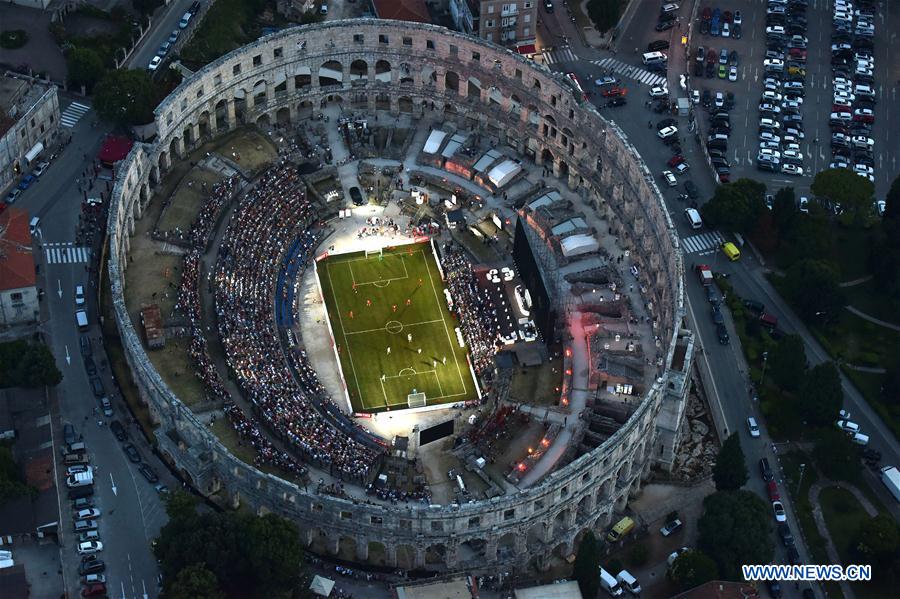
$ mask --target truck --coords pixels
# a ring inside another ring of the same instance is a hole
[[[700,264],[695,267],[697,271],[701,284],[705,286],[708,286],[712,284],[714,279],[712,270],[710,266],[705,264]]]
[[[900,502],[900,472],[896,466],[886,466],[881,469],[881,480],[898,502]]]
[[[93,483],[93,474],[90,470],[86,472],[80,472],[70,475],[66,479],[66,485],[70,488],[92,485]]]

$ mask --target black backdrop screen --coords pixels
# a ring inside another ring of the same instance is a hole
[[[551,342],[554,338],[552,329],[555,318],[550,299],[527,236],[524,229],[525,225],[520,217],[516,223],[513,251],[513,257],[519,273],[531,295],[532,303],[531,314],[536,327],[542,336],[545,342]]]
[[[454,421],[452,419],[420,431],[419,436],[419,445],[421,446],[445,437],[452,435],[454,431]]]

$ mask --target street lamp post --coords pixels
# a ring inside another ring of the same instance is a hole
[[[800,466],[800,472],[798,481],[797,496],[798,498],[800,495],[800,493],[802,485],[802,481],[804,473],[805,467],[805,463],[801,463]]]
[[[762,354],[763,362],[763,366],[759,385],[760,385],[761,388],[763,385],[765,374],[767,362],[768,353],[769,352],[765,351]]]

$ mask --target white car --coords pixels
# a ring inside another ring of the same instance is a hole
[[[731,66],[729,69],[729,73],[728,77],[729,81],[734,82],[738,81],[738,71],[736,66]]]
[[[843,100],[847,101],[851,103],[856,100],[856,96],[851,92],[840,90],[836,90],[833,95],[834,101]]]
[[[809,210],[809,201],[807,197],[800,197],[798,205],[799,212],[806,214],[808,214]]]
[[[771,132],[766,131],[759,134],[759,138],[761,142],[764,141],[771,142],[779,144],[782,142],[781,137]]]
[[[773,25],[775,26],[770,26],[766,28],[766,35],[781,35],[785,34],[785,30],[783,26],[777,25]]]
[[[781,153],[778,149],[762,148],[759,151],[758,156],[765,156],[779,158],[781,157]]]
[[[781,128],[781,124],[777,121],[770,118],[761,118],[758,125],[762,128],[764,127],[770,129],[777,130]]]
[[[786,513],[783,504],[779,501],[772,501],[772,507],[775,518],[778,523],[786,522]]]
[[[785,150],[783,153],[783,158],[790,159],[798,161],[803,161],[803,154],[795,150]]]
[[[858,424],[854,422],[847,420],[838,420],[835,425],[841,430],[847,433],[851,434],[855,434],[859,432],[860,428]]]
[[[849,169],[850,165],[848,163],[840,161],[836,161],[829,164],[829,169]]]
[[[723,108],[725,103],[725,98],[723,93],[721,92],[716,92],[715,97],[715,107],[718,108]]]
[[[873,175],[874,171],[873,167],[863,164],[856,164],[853,168],[854,172],[858,174]]]
[[[666,139],[678,133],[677,127],[672,126],[668,126],[661,129],[658,133],[658,137],[661,139]]]
[[[760,437],[761,433],[759,428],[754,417],[749,417],[747,420],[747,424],[751,437],[756,438]]]
[[[650,97],[656,98],[660,97],[664,97],[668,96],[668,90],[663,86],[653,86],[649,91]]]
[[[852,137],[852,143],[856,146],[860,148],[872,148],[874,144],[874,140],[864,135],[858,135]]]
[[[853,111],[854,116],[866,117],[870,117],[874,118],[874,113],[871,109],[867,108],[858,108]]]
[[[878,200],[875,204],[875,208],[878,216],[883,217],[886,209],[886,200]]]
[[[152,58],[148,66],[148,70],[152,72],[156,71],[160,65],[163,59],[157,55]]]
[[[848,122],[852,120],[852,114],[849,112],[832,112],[830,115],[830,120],[835,121],[844,122]]]
[[[99,518],[101,514],[100,510],[96,508],[86,508],[73,513],[73,518],[77,520],[89,520]]]
[[[683,547],[673,552],[668,556],[667,561],[668,566],[671,567],[679,556],[684,553],[690,551],[690,549],[686,547]]]
[[[693,90],[692,91],[692,102],[694,105],[698,105],[700,103],[701,97],[699,90],[695,89]]]
[[[791,164],[782,164],[782,173],[797,176],[802,176],[804,173],[803,168],[799,166]]]
[[[776,105],[767,103],[761,103],[758,108],[762,112],[767,112],[771,113],[776,114],[780,113],[781,111],[780,107]]]
[[[742,24],[742,15],[740,10],[738,10],[734,12],[733,19],[733,24],[738,25]]]
[[[103,550],[103,543],[99,541],[88,541],[77,544],[77,548],[78,554],[82,555],[86,555],[93,554],[99,552]]]
[[[75,290],[75,302],[76,306],[82,306],[85,304],[85,300],[84,289],[83,285],[76,285]]]
[[[75,465],[67,467],[66,476],[72,476],[79,473],[92,472],[91,466],[85,465]]]
[[[779,151],[781,147],[779,143],[768,141],[761,141],[759,145],[760,150],[770,150]]]
[[[780,102],[783,98],[781,94],[773,91],[766,91],[763,92],[761,101],[766,102]]]
[[[722,24],[721,31],[721,36],[724,37],[730,37],[730,27],[729,23],[726,22]]]
[[[82,579],[82,583],[86,585],[97,584],[106,584],[106,578],[104,574],[86,574]]]
[[[669,187],[673,187],[677,186],[677,181],[675,175],[671,171],[667,170],[662,172],[662,176],[665,181]]]
[[[784,61],[779,59],[764,59],[764,68],[771,70],[779,70],[777,71],[783,70],[784,65]]]

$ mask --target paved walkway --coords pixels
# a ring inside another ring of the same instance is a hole
[[[851,305],[847,305],[845,309],[863,319],[885,328],[900,332],[900,326],[873,317],[857,309]]]
[[[873,278],[872,274],[864,277],[859,278],[849,281],[843,282],[839,284],[840,287],[845,288],[856,286],[867,282]]]
[[[824,488],[835,487],[843,489],[852,493],[871,517],[877,515],[878,511],[865,496],[855,486],[837,483],[829,480],[815,482],[809,489],[809,499],[816,526],[820,534],[825,540],[825,549],[831,564],[842,564],[841,560],[832,540],[819,503],[819,495]],[[839,584],[845,599],[852,599],[856,596],[849,584],[842,580]]]

